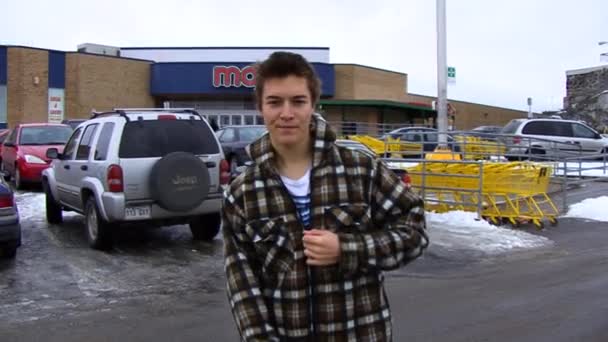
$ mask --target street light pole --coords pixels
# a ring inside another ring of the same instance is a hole
[[[437,83],[438,88],[437,101],[437,128],[439,132],[438,141],[439,147],[447,148],[447,136],[446,134],[448,122],[447,117],[447,60],[446,31],[446,0],[436,0],[437,42]]]

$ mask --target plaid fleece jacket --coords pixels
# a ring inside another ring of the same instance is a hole
[[[382,161],[334,144],[335,135],[323,119],[315,114],[311,130],[314,140],[314,153],[311,174],[311,224],[312,228],[327,229],[338,234],[341,250],[339,264],[321,267],[307,266],[302,243],[303,229],[294,204],[274,166],[274,153],[267,134],[250,146],[250,154],[255,162],[226,189],[222,218],[228,297],[239,332],[243,341],[391,341],[391,316],[383,285],[382,271],[396,269],[419,256],[428,243],[425,231],[425,220],[422,200],[406,189],[396,175],[390,171]]]

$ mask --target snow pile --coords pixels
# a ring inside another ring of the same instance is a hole
[[[46,221],[46,211],[45,194],[36,192],[17,192],[15,195],[19,216],[21,222],[36,221]],[[62,216],[66,217],[75,215],[79,215],[74,212],[68,212],[64,211]]]
[[[472,212],[454,211],[446,213],[427,213],[428,232],[431,240],[432,248],[443,248],[447,250],[472,250],[488,254],[496,254],[515,249],[530,249],[550,245],[552,241],[544,237],[538,236],[522,231],[509,228],[496,227],[483,220],[477,220],[477,214]],[[21,222],[45,221],[45,195],[41,193],[18,193],[16,196]],[[592,203],[591,208],[608,208],[608,197],[602,197],[602,202],[593,202],[583,201],[581,204],[587,214],[592,211],[601,214],[601,210],[588,210],[588,203]],[[64,215],[77,215],[77,214],[64,212]],[[608,217],[604,213],[604,220],[608,221]],[[578,208],[576,204],[573,209]]]
[[[26,192],[22,193],[15,193],[15,201],[16,199],[20,219],[22,222],[26,222],[32,219],[44,219],[46,210],[45,197],[43,193]]]
[[[605,209],[608,208],[608,196],[603,196],[595,198],[589,198],[582,201],[576,204],[571,205],[569,211],[565,216],[568,217],[581,218],[594,220],[599,221],[608,222],[608,210]]]
[[[544,237],[513,229],[494,226],[483,220],[477,220],[477,214],[472,212],[456,211],[445,213],[427,213],[427,221],[431,243],[436,246],[448,249],[471,249],[490,254],[495,254],[515,249],[525,249],[536,248],[551,245],[552,241]]]
[[[573,176],[579,176],[579,169],[581,176],[596,177],[608,177],[608,163],[606,163],[602,162],[584,162],[579,164],[578,162],[569,162],[566,166],[568,175]],[[564,163],[557,163],[554,167],[555,175],[564,175]]]

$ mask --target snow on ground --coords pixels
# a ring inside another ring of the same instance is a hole
[[[31,220],[35,220],[42,221],[46,220],[46,206],[44,193],[32,192],[17,192],[15,195],[15,199],[17,203],[17,207],[19,212],[19,217],[21,222],[27,222]],[[64,211],[63,216],[79,215],[77,213]]]
[[[595,198],[590,198],[586,199],[581,202],[571,205],[568,212],[564,217],[570,217],[581,218],[599,221],[608,222],[608,211],[605,209],[608,208],[608,196],[602,196]]]
[[[571,176],[578,176],[580,171],[580,175],[584,176],[603,177],[608,177],[608,161],[605,165],[604,162],[585,162],[580,164],[577,162],[569,162],[566,167],[567,169],[567,174]],[[560,163],[554,168],[555,175],[564,175],[564,163]]]
[[[470,250],[470,249],[489,254],[497,254],[509,251],[515,249],[525,249],[536,248],[550,245],[554,242],[544,237],[535,235],[522,231],[509,228],[499,227],[494,226],[483,220],[477,220],[477,214],[472,212],[456,211],[445,213],[427,213],[427,221],[431,244],[442,248],[459,250],[464,249]]]
[[[493,226],[483,220],[477,220],[477,213],[458,211],[440,214],[434,213],[427,213],[428,232],[430,236],[432,248],[441,248],[459,250],[473,250],[488,254],[499,254],[510,250],[535,248],[550,245],[552,241],[544,237],[534,235],[523,231]],[[43,193],[24,192],[16,195],[21,222],[45,221],[45,197]],[[603,207],[608,206],[608,197],[604,197]],[[64,215],[78,215],[74,213],[64,212]]]
[[[46,210],[45,197],[43,193],[25,192],[21,193],[15,193],[15,197],[17,204],[20,219],[22,222],[26,222],[32,219],[44,219]]]

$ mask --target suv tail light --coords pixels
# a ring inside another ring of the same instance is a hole
[[[161,114],[156,118],[159,120],[177,120],[176,116],[174,115],[165,114]]]
[[[108,188],[110,192],[123,192],[124,187],[123,184],[123,173],[121,167],[118,165],[113,164],[108,167],[107,182]]]
[[[12,194],[2,194],[4,195],[0,195],[0,208],[9,208],[14,206],[14,199]]]
[[[520,144],[522,140],[522,138],[518,136],[514,137],[513,138],[513,144]]]
[[[220,185],[225,185],[229,184],[230,180],[230,166],[227,160],[222,160],[220,163]]]

